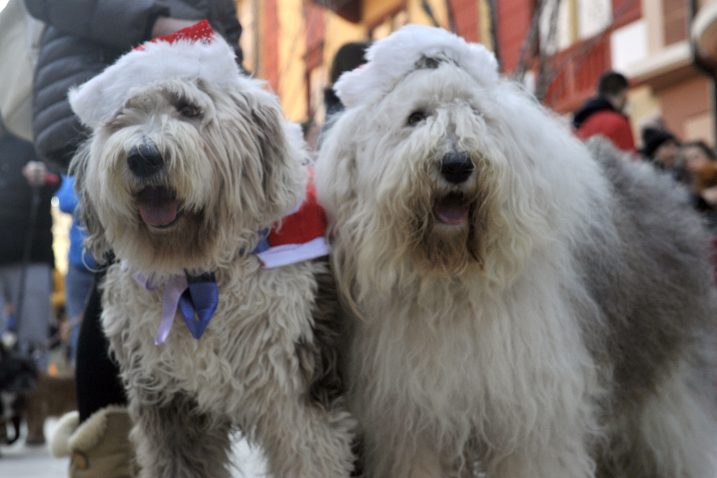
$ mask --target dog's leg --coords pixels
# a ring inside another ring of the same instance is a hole
[[[625,414],[613,425],[614,433],[620,440],[616,439],[600,467],[610,470],[599,475],[614,478],[669,478],[676,477],[693,478],[714,476],[717,469],[717,454],[714,445],[717,441],[717,426],[715,422],[714,402],[711,381],[701,376],[689,376],[696,373],[685,363],[680,363],[656,390],[654,396],[649,397],[643,407],[637,407]]]
[[[229,478],[231,474],[229,468],[229,452],[230,448],[229,425],[226,420],[216,419],[198,412],[192,402],[183,397],[175,397],[169,404],[138,403],[136,399],[130,402],[130,411],[135,424],[131,436],[136,447],[137,457],[141,478]]]
[[[399,468],[393,464],[394,472],[389,476],[402,476],[414,478],[436,478],[448,476],[441,462],[441,457],[435,450],[428,446],[423,445],[413,452],[409,461],[405,453],[400,453],[403,459],[398,459],[404,464]]]
[[[515,451],[498,459],[488,460],[486,464],[487,475],[492,478],[593,478],[595,473],[595,466],[589,452],[578,443],[542,446],[535,444],[530,444],[524,448]]]
[[[327,410],[299,399],[295,396],[279,398],[266,395],[272,399],[272,407],[256,430],[255,438],[263,447],[267,457],[270,476],[277,478],[349,478],[353,465],[352,441],[354,423],[347,412],[340,410]]]
[[[366,474],[366,478],[454,478],[473,477],[463,467],[460,471],[456,467],[456,450],[451,450],[452,454],[442,453],[434,439],[430,437],[419,437],[404,427],[398,426],[386,422],[382,428],[379,422],[374,430],[366,429],[363,434],[366,441]]]

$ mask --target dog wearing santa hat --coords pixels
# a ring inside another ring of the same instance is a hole
[[[241,74],[230,47],[203,22],[170,36],[143,44],[70,93],[71,106],[93,133],[72,164],[88,234],[87,247],[98,258],[112,250],[117,260],[109,267],[103,286],[103,326],[126,386],[140,473],[144,478],[222,478],[231,476],[228,455],[231,431],[237,429],[264,450],[271,476],[286,478],[335,478],[349,475],[352,467],[352,419],[342,406],[335,345],[338,334],[333,282],[327,266],[323,211],[316,204],[299,129],[284,119],[276,98],[258,81]]]

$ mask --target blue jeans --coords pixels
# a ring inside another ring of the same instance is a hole
[[[15,330],[17,334],[18,344],[21,351],[33,351],[38,367],[42,370],[46,369],[48,361],[48,332],[51,310],[50,295],[52,291],[51,269],[49,264],[43,263],[31,263],[24,266],[17,264],[0,266],[0,334],[6,329],[8,320],[5,316],[5,310],[6,304],[10,304],[17,309],[22,301],[21,317],[15,309]],[[23,273],[25,277],[25,284],[24,289],[20,284]],[[20,299],[20,291],[25,292]]]
[[[74,324],[70,332],[70,341],[69,345],[70,361],[74,364],[77,347],[77,341],[79,330],[79,319],[82,317],[93,282],[94,278],[94,274],[83,267],[69,265],[65,280],[66,304],[65,304],[68,319]]]

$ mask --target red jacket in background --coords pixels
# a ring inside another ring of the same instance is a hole
[[[573,124],[577,136],[583,140],[596,135],[602,135],[610,139],[615,146],[620,149],[627,152],[634,152],[636,147],[629,120],[625,115],[616,110],[607,100],[598,97],[590,100],[583,105],[575,114]]]

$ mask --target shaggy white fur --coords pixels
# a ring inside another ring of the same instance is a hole
[[[377,478],[472,477],[479,461],[490,478],[703,477],[714,465],[715,421],[707,400],[711,383],[684,384],[703,356],[693,334],[697,331],[713,336],[715,301],[704,248],[705,236],[677,188],[645,167],[634,167],[598,143],[592,151],[572,136],[565,126],[516,85],[498,78],[495,60],[485,50],[444,31],[411,25],[370,47],[367,65],[341,77],[335,90],[349,108],[335,121],[324,138],[316,167],[317,191],[330,216],[335,242],[333,260],[345,308],[356,317],[347,354],[351,409],[359,421],[365,445],[366,476]]]
[[[348,475],[352,467],[352,421],[335,394],[323,392],[321,381],[331,376],[330,341],[323,334],[331,325],[333,303],[326,261],[302,262],[274,269],[264,268],[253,252],[264,231],[297,205],[306,191],[305,150],[296,128],[284,120],[277,101],[260,82],[241,75],[235,65],[223,70],[219,83],[212,75],[184,76],[181,71],[203,71],[191,65],[197,58],[205,60],[207,45],[182,44],[179,60],[185,62],[180,70],[118,93],[126,97],[110,116],[82,107],[103,91],[115,91],[111,75],[91,81],[73,94],[72,102],[87,124],[96,126],[89,142],[73,163],[85,221],[89,231],[88,246],[97,258],[111,249],[121,262],[110,266],[103,284],[103,325],[127,387],[130,411],[136,423],[132,433],[143,478],[229,477],[229,431],[235,427],[264,449],[272,477],[334,478]],[[197,341],[179,320],[162,346],[153,343],[163,310],[163,293],[173,276],[214,272],[219,292],[219,305],[204,334]],[[147,54],[161,47],[149,45],[144,52],[131,52],[116,64],[141,73]],[[212,48],[227,56],[231,48],[217,37]],[[147,289],[134,278],[136,272],[148,277],[156,289]],[[118,88],[126,83],[119,69]]]

